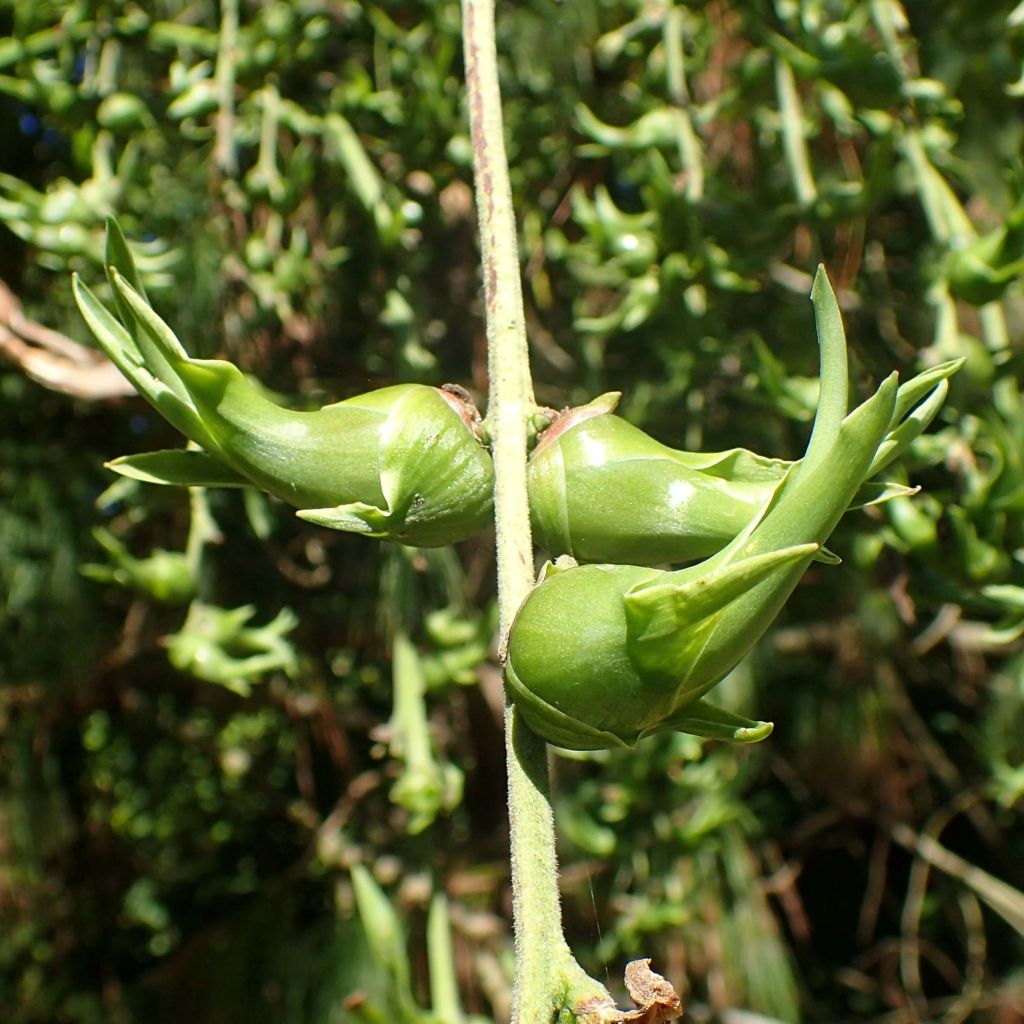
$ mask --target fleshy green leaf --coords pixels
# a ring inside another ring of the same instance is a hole
[[[144,297],[134,288],[128,279],[112,268],[110,274],[114,290],[145,329],[157,346],[159,353],[165,361],[171,364],[189,361],[189,356],[172,330],[155,312]]]
[[[353,891],[360,919],[372,957],[378,967],[389,975],[396,988],[395,996],[403,1007],[411,1008],[415,1006],[411,993],[409,967],[402,926],[393,906],[368,869],[360,864],[354,864],[351,870]]]
[[[106,355],[142,395],[177,429],[191,439],[201,443],[207,439],[207,433],[187,394],[180,395],[170,388],[166,382],[157,378],[143,362],[143,357],[130,334],[77,276],[72,278],[72,290],[80,311]],[[180,382],[175,375],[172,380],[180,387]]]
[[[361,502],[357,502],[332,508],[308,509],[300,509],[295,513],[301,519],[327,528],[356,533],[372,537],[383,537],[388,536],[389,516],[386,510]]]
[[[187,354],[175,335],[152,311],[141,279],[127,243],[116,222],[109,218],[107,225],[105,268],[120,319],[132,337],[138,351],[150,371],[184,401],[188,400],[186,390],[179,380],[173,366],[174,361],[188,360]],[[158,338],[151,329],[143,329],[145,323],[155,321],[163,327]],[[129,301],[126,290],[130,291],[136,301]],[[146,311],[146,318],[139,315],[140,308]]]
[[[906,414],[940,384],[953,376],[966,362],[966,358],[959,358],[941,363],[924,371],[907,381],[899,387],[890,427],[894,427],[902,421]]]
[[[920,487],[913,487],[890,481],[884,482],[872,481],[864,484],[860,487],[849,507],[850,510],[862,509],[882,504],[896,498],[913,496],[920,491]]]
[[[778,570],[810,557],[820,549],[818,544],[808,543],[749,557],[708,572],[695,573],[705,567],[701,565],[670,574],[665,580],[643,585],[625,595],[626,615],[630,625],[630,639],[637,643],[660,640],[678,633],[719,612],[727,605]]]
[[[838,433],[840,425],[847,413],[849,402],[848,365],[845,333],[838,304],[824,267],[819,265],[811,292],[820,354],[820,385],[817,409],[805,460],[808,467],[814,466],[828,452]]]
[[[126,477],[152,484],[179,486],[224,487],[240,487],[250,485],[250,481],[220,460],[205,452],[185,449],[172,449],[121,457],[106,463],[106,467]]]
[[[753,720],[719,707],[701,699],[687,706],[675,715],[670,717],[658,731],[671,730],[688,733],[708,738],[740,743],[753,743],[765,739],[774,729],[773,723]]]
[[[948,383],[946,379],[942,379],[929,397],[901,421],[898,426],[890,431],[880,446],[873,463],[868,472],[873,475],[883,469],[906,450],[915,438],[921,435],[934,418],[944,403],[948,390]]]
[[[111,274],[111,270],[116,270],[139,294],[144,300],[148,301],[143,283],[124,235],[117,221],[113,217],[106,220],[105,268],[113,290],[114,286]],[[123,317],[130,312],[127,305],[114,288],[118,310]]]

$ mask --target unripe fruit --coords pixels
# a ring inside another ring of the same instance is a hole
[[[562,412],[542,435],[529,461],[528,478],[531,519],[536,541],[553,555],[569,554],[579,562],[609,562],[654,566],[689,562],[720,550],[760,515],[794,462],[762,456],[740,448],[711,454],[678,451],[663,445],[613,413],[618,395],[611,392],[584,406]],[[888,430],[848,507],[858,508],[914,493],[912,489],[896,484],[867,482],[907,448],[939,411],[948,389],[946,380],[964,361],[956,360],[934,366],[901,386]]]
[[[655,732],[673,730],[744,742],[767,736],[771,725],[747,720],[707,703],[703,696],[738,664],[769,626],[872,470],[885,462],[918,427],[917,410],[908,413],[936,382],[925,374],[898,390],[895,373],[885,380],[873,396],[848,415],[847,352],[839,311],[823,271],[819,271],[813,293],[822,363],[820,397],[811,438],[803,459],[787,467],[762,507],[726,546],[703,562],[672,572],[632,565],[555,563],[525,600],[510,629],[506,674],[511,697],[528,725],[551,743],[572,749],[630,747]],[[952,370],[945,368],[936,391]]]
[[[478,416],[470,398],[458,388],[441,389],[415,384],[394,385],[310,412],[288,410],[262,395],[234,365],[221,360],[192,360],[169,328],[148,305],[123,238],[113,225],[108,233],[108,270],[118,305],[119,322],[77,278],[73,285],[80,310],[108,356],[148,401],[203,451],[160,452],[115,460],[112,469],[146,481],[188,485],[257,486],[299,509],[300,517],[325,526],[420,546],[440,546],[463,539],[485,528],[492,518],[493,465],[477,434]]]

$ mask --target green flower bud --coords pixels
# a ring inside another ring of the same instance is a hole
[[[95,528],[92,536],[108,555],[109,563],[89,563],[81,565],[80,570],[87,578],[139,591],[162,603],[177,604],[189,601],[195,595],[196,585],[193,571],[185,554],[181,552],[156,549],[145,558],[134,558],[125,545],[106,529]]]
[[[651,566],[692,561],[720,550],[758,517],[794,463],[739,449],[707,454],[673,450],[611,413],[619,396],[611,392],[584,406],[563,412],[542,435],[530,459],[528,481],[532,525],[537,542],[554,554],[567,554],[582,562],[614,562]],[[905,450],[939,411],[948,389],[946,380],[964,361],[958,359],[929,369],[902,387],[886,435],[865,475],[873,476]],[[860,482],[849,508],[858,508],[914,493],[913,489],[892,483]]]
[[[118,306],[119,320],[76,278],[72,286],[82,314],[108,356],[156,410],[203,450],[160,452],[118,459],[110,467],[126,475],[151,482],[212,486],[254,485],[299,508],[300,517],[322,525],[420,546],[443,546],[471,535],[488,525],[492,514],[493,464],[477,435],[477,415],[470,398],[457,388],[439,389],[415,384],[395,385],[306,413],[286,409],[264,396],[230,362],[191,359],[173,333],[149,306],[120,232],[113,226],[108,235],[108,271]]]
[[[128,132],[144,127],[149,119],[149,111],[144,101],[135,94],[119,92],[105,97],[97,111],[97,122],[101,127],[118,132]]]
[[[768,627],[875,464],[900,403],[895,373],[882,383],[876,394],[849,415],[845,340],[836,300],[821,270],[813,292],[822,361],[820,399],[805,458],[787,468],[762,510],[728,545],[704,562],[673,572],[628,565],[552,566],[521,607],[511,630],[506,669],[511,696],[529,726],[551,742],[574,750],[633,745],[645,736],[668,729],[747,742],[765,737],[772,726],[741,718],[705,702],[704,695],[738,664]]]
[[[948,275],[949,292],[953,297],[980,306],[1000,299],[1010,285],[1024,273],[1024,204],[1011,212],[1004,225],[981,237],[954,254],[949,262]]]

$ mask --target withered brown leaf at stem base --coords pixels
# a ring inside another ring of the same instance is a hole
[[[609,1001],[601,1000],[589,1000],[575,1008],[577,1020],[583,1024],[657,1024],[663,1024],[681,1017],[683,1012],[681,999],[670,982],[650,968],[651,960],[647,958],[632,961],[627,964],[624,973],[624,979],[627,990],[637,1008],[633,1010],[620,1010]]]

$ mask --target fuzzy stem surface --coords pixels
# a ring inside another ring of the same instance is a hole
[[[501,652],[503,656],[511,623],[533,584],[533,557],[527,497],[526,463],[529,419],[537,412],[530,375],[517,238],[504,140],[495,38],[493,0],[462,0],[465,63],[482,262],[488,344],[489,402],[487,421],[495,466],[495,495]],[[604,990],[577,966],[562,935],[554,825],[550,797],[546,744],[524,724],[511,704],[506,706],[505,717],[516,971],[512,1019],[515,1024],[549,1024],[557,1014]]]

